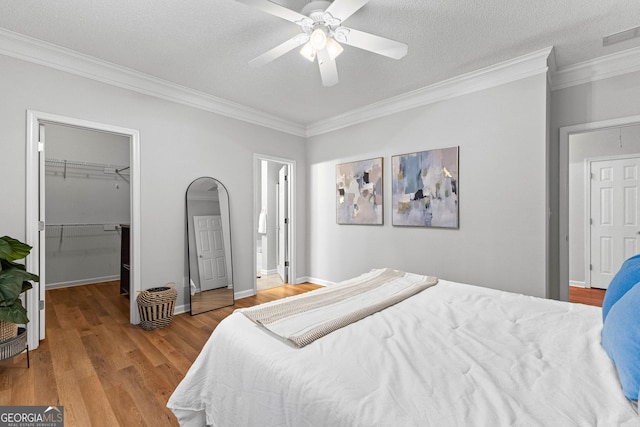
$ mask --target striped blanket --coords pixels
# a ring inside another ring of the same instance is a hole
[[[382,310],[432,286],[436,285],[439,280],[435,277],[419,275],[390,269],[378,269],[338,284],[304,294],[240,310],[246,317],[287,341],[298,347],[302,347],[327,334]]]

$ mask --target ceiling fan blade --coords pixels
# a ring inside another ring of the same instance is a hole
[[[303,20],[309,18],[297,12],[267,0],[236,0],[239,2],[254,7],[272,15],[279,17],[294,23],[298,23]]]
[[[317,52],[317,58],[321,75],[323,86],[328,87],[333,86],[338,83],[338,76],[337,71],[336,62],[330,58],[328,53],[325,48]]]
[[[303,33],[304,34],[299,34],[294,37],[275,47],[250,61],[249,60],[249,65],[253,67],[260,67],[272,61],[305,43],[309,40],[309,36]]]
[[[350,17],[354,13],[371,0],[334,0],[332,4],[327,8],[326,12],[330,13],[334,18],[337,18],[343,21]]]
[[[365,32],[344,27],[339,27],[340,37],[335,37],[339,42],[395,59],[400,59],[406,55],[408,51],[408,47],[406,44]]]

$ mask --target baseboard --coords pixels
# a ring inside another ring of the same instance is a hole
[[[582,288],[586,288],[588,287],[585,282],[581,281],[574,281],[570,280],[569,283],[570,286],[578,287]]]
[[[71,281],[62,282],[54,283],[48,283],[45,285],[45,289],[52,289],[70,287],[74,286],[92,284],[120,280],[119,274],[114,276],[109,276],[94,278],[83,279]]]
[[[310,283],[319,285],[324,286],[329,286],[334,285],[337,283],[313,277],[306,276],[301,278],[300,278],[298,283]]]
[[[186,313],[190,312],[190,305],[188,304],[181,304],[183,305],[175,306],[174,310],[174,314],[179,314]]]
[[[253,296],[256,294],[254,290],[250,289],[251,290],[247,290],[234,293],[234,299],[237,300]],[[190,305],[188,304],[182,304],[184,305],[176,306],[173,313],[178,314],[189,312],[190,310]]]
[[[272,269],[268,270],[261,269],[260,272],[261,275],[267,275],[274,274],[278,273],[277,267],[276,269]]]
[[[234,297],[236,300],[256,295],[255,290],[251,289],[249,290],[248,290],[237,292],[234,293]]]

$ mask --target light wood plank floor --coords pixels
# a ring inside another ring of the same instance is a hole
[[[129,323],[129,300],[119,295],[119,282],[113,282],[51,290],[47,291],[47,337],[36,350],[30,352],[31,368],[27,370],[25,353],[0,363],[0,405],[63,405],[65,410],[65,426],[175,426],[178,422],[165,405],[172,392],[184,376],[215,327],[236,308],[245,307],[305,292],[320,287],[312,284],[288,285],[259,292],[256,296],[238,300],[234,306],[193,316],[187,313],[174,316],[172,323],[165,328],[152,331],[146,331]]]

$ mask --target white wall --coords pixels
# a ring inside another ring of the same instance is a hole
[[[613,129],[608,129],[571,135],[569,145],[569,279],[572,284],[584,286],[586,270],[585,266],[586,256],[585,246],[586,226],[588,216],[585,195],[589,188],[589,182],[586,178],[586,163],[588,159],[633,154],[640,155],[640,125]]]
[[[563,270],[560,265],[561,250],[565,250],[559,242],[566,237],[560,235],[559,224],[560,220],[559,211],[560,166],[559,161],[559,131],[561,127],[640,115],[640,72],[635,72],[553,91],[551,95],[551,163],[549,180],[554,184],[551,189],[551,208],[552,216],[550,236],[558,236],[551,241],[550,266],[554,280],[554,287],[558,293],[550,296],[564,300],[568,300],[569,272],[568,266]]]
[[[50,224],[130,224],[130,194],[127,174],[123,177],[113,173],[104,173],[104,169],[100,170],[79,169],[70,164],[66,170],[61,163],[46,164],[46,211],[45,220],[47,224],[45,245],[46,251],[45,281],[48,288],[68,285],[92,283],[120,279],[120,255],[121,239],[120,232],[114,227],[105,228],[99,225],[77,227],[71,226],[61,228]],[[47,159],[52,159],[120,166],[129,166],[129,138],[104,132],[90,131],[74,127],[46,124],[46,134],[45,155]]]
[[[445,279],[545,297],[547,244],[546,232],[547,152],[547,85],[545,73],[518,81],[379,119],[309,139],[307,161],[309,169],[308,199],[310,216],[309,233],[309,273],[311,277],[336,282],[379,267],[392,267],[414,272],[435,275]],[[391,226],[391,155],[401,154],[456,145],[460,147],[459,184],[460,230]],[[336,224],[335,167],[337,163],[380,157],[384,157],[384,226],[352,226]]]
[[[143,289],[173,282],[180,288],[188,272],[185,246],[185,191],[192,180],[200,176],[210,176],[222,181],[229,191],[230,201],[235,292],[252,292],[254,279],[253,262],[254,223],[253,218],[253,153],[258,152],[274,156],[295,159],[298,165],[298,200],[304,200],[306,160],[304,139],[167,101],[0,55],[0,91],[2,98],[0,105],[0,171],[4,184],[0,189],[2,228],[1,233],[25,240],[26,109],[29,109],[139,130],[141,141],[141,275]],[[306,207],[302,202],[298,207],[298,272],[305,273],[306,223]],[[188,286],[179,293],[178,306],[188,300]]]

